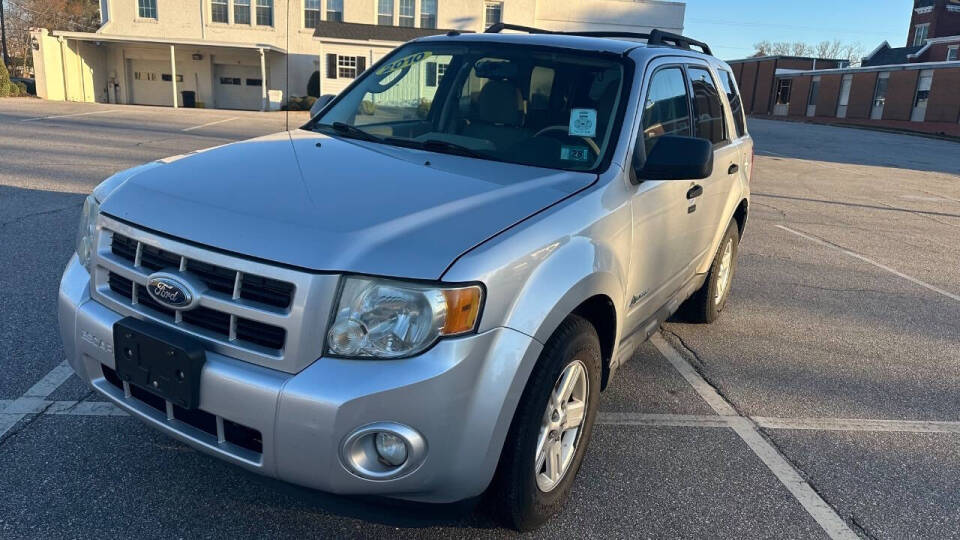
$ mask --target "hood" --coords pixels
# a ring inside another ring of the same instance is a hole
[[[532,214],[595,182],[595,174],[557,171],[336,138],[299,129],[159,161],[159,165],[140,168],[102,201],[101,212],[182,239],[245,255],[319,271],[351,272],[436,280],[459,255]]]

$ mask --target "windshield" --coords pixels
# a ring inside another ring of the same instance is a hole
[[[316,130],[328,130],[333,134],[376,142],[514,163],[568,170],[591,171],[601,167],[614,145],[624,84],[624,64],[621,58],[497,44],[413,43],[403,46],[369,72],[306,127]]]

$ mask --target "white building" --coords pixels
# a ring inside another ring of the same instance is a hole
[[[102,25],[94,34],[41,29],[33,33],[38,96],[53,100],[174,106],[195,105],[205,107],[261,110],[278,108],[286,97],[339,92],[361,72],[403,42],[422,36],[456,30],[479,32],[496,21],[556,30],[615,30],[646,32],[653,28],[682,33],[685,8],[684,2],[643,0],[100,0]]]

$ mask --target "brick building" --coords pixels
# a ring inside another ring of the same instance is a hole
[[[850,67],[845,61],[786,57],[764,57],[730,61],[751,114],[807,121],[864,125],[960,136],[960,0],[915,0],[907,46],[894,48],[885,42],[865,57],[860,67]]]

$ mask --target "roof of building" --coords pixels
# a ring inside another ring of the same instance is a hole
[[[890,65],[895,65],[908,63],[910,55],[914,55],[925,47],[923,46],[899,47],[895,48],[887,46],[880,47],[869,56],[864,58],[862,62],[863,67]]]
[[[725,61],[729,64],[751,62],[773,60],[796,60],[824,62],[849,63],[849,59],[844,59],[822,58],[802,56],[782,55],[767,55],[765,56],[756,56],[745,58]]]
[[[319,21],[314,33],[314,37],[323,38],[344,39],[366,41],[379,41],[406,42],[417,38],[448,33],[451,29],[434,29],[380,25],[329,21]],[[456,32],[467,32],[461,29]]]
[[[50,32],[51,36],[93,42],[108,42],[139,43],[161,45],[206,46],[213,47],[236,48],[256,50],[261,49],[286,54],[285,49],[268,44],[225,42],[209,40],[151,37],[112,35],[114,34],[101,33],[60,31],[55,30]]]

